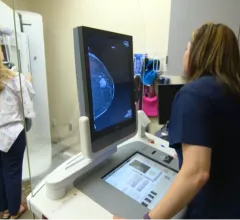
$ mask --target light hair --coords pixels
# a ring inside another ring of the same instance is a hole
[[[5,67],[1,59],[0,62],[0,92],[2,92],[4,90],[6,81],[15,76],[15,75],[12,71],[8,70],[9,69]],[[2,53],[2,49],[0,44],[0,53]]]
[[[228,27],[226,25],[220,24],[207,23],[202,26],[193,33],[189,57],[187,74],[190,81],[195,80],[206,74],[210,74],[216,77],[220,83],[224,85],[230,91],[236,95],[240,96],[240,58],[238,41],[233,31]]]

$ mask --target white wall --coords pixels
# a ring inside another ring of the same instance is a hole
[[[168,69],[168,73],[172,75],[181,75],[183,70],[182,69],[182,57],[185,50],[187,44],[191,37],[193,31],[195,30],[205,23],[210,22],[223,23],[229,26],[237,35],[239,30],[240,24],[240,0],[172,0],[171,15],[171,20],[169,40],[169,49],[168,54],[169,58]]]
[[[150,56],[155,54],[161,57],[165,57],[167,53],[168,43],[168,36],[170,20],[170,14],[171,0],[120,0],[86,0],[79,4],[76,2],[75,8],[79,7],[79,13],[80,15],[78,19],[73,18],[75,27],[81,24],[102,29],[110,30],[131,35],[134,37],[134,51],[141,53],[146,52],[150,54]]]
[[[23,0],[28,3],[28,9],[43,15],[46,53],[49,100],[51,118],[56,122],[57,127],[52,130],[53,136],[62,137],[75,134],[69,131],[69,123],[74,124],[72,125],[78,135],[78,119],[79,115],[75,71],[73,43],[73,29],[74,27],[83,25],[122,33],[132,35],[134,39],[134,51],[141,53],[147,52],[151,56],[165,57],[167,53],[168,43],[168,37],[170,18],[170,12],[171,0],[134,0]]]
[[[9,7],[13,9],[14,8],[14,4],[16,8],[17,7],[19,10],[22,9],[28,10],[29,2],[29,0],[0,0],[1,1],[8,5]],[[5,16],[4,19],[6,19]],[[2,14],[1,15],[2,17]]]

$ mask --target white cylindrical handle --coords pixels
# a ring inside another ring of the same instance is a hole
[[[83,116],[79,118],[80,138],[80,144],[81,150],[84,156],[90,159],[91,159],[93,155],[91,141],[90,126],[89,122],[89,118],[85,116]]]

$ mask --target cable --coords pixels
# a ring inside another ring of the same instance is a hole
[[[141,5],[139,0],[137,0],[137,2],[141,12],[143,24],[144,26],[143,30],[144,28],[144,32],[145,44],[145,55],[147,52],[146,51],[147,39],[146,30],[147,32],[146,24],[146,20],[144,14],[143,9]]]
[[[142,17],[142,21],[144,26],[143,30],[144,30],[145,48],[145,53],[143,54],[147,54],[146,48],[147,42],[147,36],[146,32],[147,32],[146,24],[146,20],[144,14],[144,12],[139,0],[137,0],[137,3],[139,7]],[[140,93],[141,95],[139,102],[139,110],[142,110],[142,106],[143,102],[142,101],[144,94],[144,85],[142,80],[141,81]],[[145,65],[146,67],[145,63],[146,59],[144,59],[143,64],[143,73],[141,77],[143,78],[141,79],[143,79],[145,72]]]

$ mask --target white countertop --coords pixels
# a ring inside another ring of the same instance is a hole
[[[46,193],[45,182],[44,181],[33,191],[33,196],[29,195],[28,199],[30,210],[38,216],[36,217],[42,218],[42,215],[46,216],[49,219],[112,219],[114,214],[110,213],[94,201],[77,189],[72,187],[62,199],[56,200],[52,200],[46,197]],[[146,134],[146,138],[141,139],[142,142],[146,143],[153,147],[162,151],[172,156],[176,156],[175,150],[168,147],[168,142],[158,138],[155,136],[150,134]],[[136,140],[140,140],[138,137],[135,137],[123,143],[127,144],[132,141]]]

